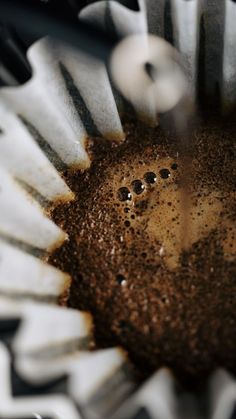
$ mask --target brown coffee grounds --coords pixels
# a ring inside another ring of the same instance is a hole
[[[223,366],[236,373],[236,222],[235,194],[236,190],[236,125],[209,118],[192,132],[192,164],[189,176],[187,212],[183,197],[182,159],[179,153],[178,142],[173,134],[165,132],[159,127],[153,129],[132,121],[125,124],[126,141],[118,146],[98,138],[90,139],[89,150],[92,161],[91,167],[84,172],[64,173],[67,182],[76,195],[75,201],[57,207],[52,213],[52,219],[69,234],[69,240],[50,257],[49,261],[73,277],[69,305],[79,309],[92,311],[95,321],[96,344],[101,347],[119,344],[127,349],[130,357],[142,373],[147,374],[164,365],[171,367],[180,379],[196,382],[205,377],[216,367]]]

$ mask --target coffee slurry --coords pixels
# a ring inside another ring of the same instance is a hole
[[[210,117],[191,132],[191,163],[188,168],[187,183],[184,178],[183,158],[176,136],[159,128],[148,128],[140,123],[130,121],[125,123],[126,141],[118,146],[96,138],[89,141],[88,148],[92,162],[91,167],[83,172],[65,173],[65,178],[77,197],[76,201],[58,206],[52,212],[52,217],[69,235],[68,241],[50,257],[50,262],[69,273],[73,278],[69,302],[69,306],[91,311],[95,321],[96,346],[101,347],[118,344],[123,346],[141,374],[146,374],[163,365],[171,367],[182,381],[193,382],[205,377],[216,367],[223,366],[236,373],[236,186],[236,126]]]

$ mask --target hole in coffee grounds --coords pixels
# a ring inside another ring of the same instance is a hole
[[[165,168],[164,168],[159,171],[159,172],[162,179],[166,179],[170,177],[171,174],[169,170]]]
[[[173,163],[171,166],[171,167],[173,170],[177,170],[178,168],[178,164],[177,163]]]
[[[128,188],[126,187],[121,187],[118,191],[117,195],[119,200],[122,201],[127,201],[132,199],[132,196]]]
[[[125,221],[124,223],[126,227],[129,227],[130,225],[130,221],[126,220]]]
[[[145,187],[141,180],[134,180],[131,184],[133,191],[138,195],[142,193],[144,191]]]
[[[154,184],[156,182],[157,178],[156,174],[153,172],[147,172],[146,174],[145,172],[144,179],[146,182],[146,183],[150,184]]]
[[[121,274],[119,274],[116,276],[116,280],[118,284],[123,286],[126,285],[126,281],[127,282],[125,277]]]

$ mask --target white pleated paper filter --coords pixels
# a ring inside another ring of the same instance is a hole
[[[58,306],[58,302],[66,297],[71,280],[68,275],[40,260],[37,256],[60,246],[66,238],[66,234],[47,217],[45,204],[73,200],[74,196],[59,173],[65,167],[83,169],[89,168],[90,160],[86,150],[86,142],[89,135],[99,133],[108,140],[122,142],[125,138],[120,118],[123,107],[122,98],[115,96],[105,65],[82,53],[45,37],[31,46],[28,52],[28,58],[33,70],[33,77],[24,85],[17,87],[4,87],[0,91],[0,333],[2,324],[11,329],[11,353],[8,349],[8,338],[0,344],[0,419],[27,418],[76,419],[84,417],[88,419],[101,419],[112,417],[119,419],[177,419],[181,410],[181,418],[195,419],[203,417],[195,409],[197,399],[183,396],[178,398],[175,394],[175,380],[167,369],[160,370],[136,391],[126,355],[119,347],[91,352],[93,329],[92,320],[89,314]],[[201,2],[197,0],[170,0],[174,44],[181,54],[189,83],[191,94],[195,96],[197,83],[200,22],[204,15],[207,87],[209,93],[213,90],[215,83],[219,84],[224,108],[230,107],[236,101],[236,55],[231,53],[236,37],[235,26],[236,4],[230,0]],[[164,17],[167,5],[164,0],[139,0],[137,11],[111,0],[96,2],[84,8],[78,17],[107,29],[108,15],[113,29],[119,37],[142,36],[144,46],[148,44],[146,36],[147,32],[163,37],[165,33]],[[236,402],[236,382],[224,371],[217,371],[209,384],[209,419],[229,419]],[[24,395],[17,397],[12,393],[11,366],[13,358],[15,372],[29,385],[38,388],[67,376],[62,392],[58,389],[45,395]],[[138,116],[145,117],[152,125],[157,123],[156,111],[160,108],[160,99],[155,104],[150,96],[131,95],[130,100]],[[73,89],[80,94],[80,106],[76,104],[67,82],[68,76],[73,82]],[[219,54],[217,40],[224,29],[223,43]],[[144,47],[142,60],[144,64],[150,58]],[[85,107],[89,116],[86,120],[82,114]]]

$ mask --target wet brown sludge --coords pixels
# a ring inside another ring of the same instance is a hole
[[[178,142],[173,134],[165,132],[160,128],[148,128],[136,121],[125,122],[126,141],[119,146],[100,139],[91,139],[89,147],[92,163],[90,168],[84,172],[68,173],[64,174],[69,185],[76,194],[76,200],[59,206],[52,211],[52,218],[69,234],[69,240],[51,255],[50,262],[72,275],[72,283],[69,301],[69,306],[91,311],[95,321],[96,345],[101,346],[120,344],[127,349],[130,357],[140,371],[146,374],[163,365],[171,367],[180,379],[195,382],[207,376],[215,367],[223,366],[236,373],[236,210],[235,205],[236,183],[236,124],[223,123],[213,116],[193,131],[192,163],[189,184],[189,196],[188,213],[183,210],[182,195],[182,158],[178,148]]]

